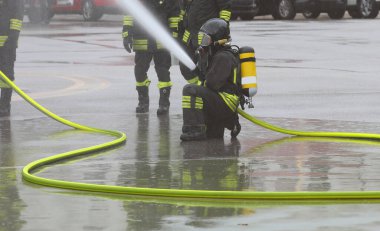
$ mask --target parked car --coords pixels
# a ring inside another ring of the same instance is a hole
[[[236,19],[239,17],[243,20],[252,20],[258,13],[259,9],[257,4],[258,0],[233,0],[232,3],[231,12],[232,10],[232,19]]]
[[[104,14],[112,14],[121,13],[121,11],[117,4],[117,0],[25,0],[25,6],[26,14],[31,22],[38,22],[45,21],[51,18],[56,14],[81,14],[85,21],[96,21],[100,19]]]
[[[321,12],[326,12],[331,18],[336,19],[342,18],[344,16],[346,9],[346,0],[257,0],[257,5],[259,10],[257,15],[271,15],[275,19],[286,20],[290,20],[294,19],[297,13],[303,13],[305,17],[310,18],[314,18],[318,17]]]
[[[347,10],[349,14],[352,18],[375,18],[378,16],[379,12],[380,4],[380,0],[347,0]]]
[[[310,0],[298,3],[298,7],[304,12],[302,12],[305,18],[314,19],[318,17],[321,13],[327,13],[330,18],[333,19],[342,19],[345,14],[347,6],[347,0]]]

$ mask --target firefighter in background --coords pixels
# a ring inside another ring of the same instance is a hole
[[[195,52],[199,45],[199,41],[198,34],[199,30],[204,23],[208,20],[212,18],[220,18],[229,23],[231,16],[231,8],[232,0],[181,0],[181,12],[180,17],[179,30],[180,42],[184,44],[187,54],[196,62]],[[180,63],[180,69],[182,74],[187,82],[190,83],[198,84],[199,76],[184,65],[185,64]]]
[[[14,65],[16,58],[16,51],[20,30],[21,30],[24,10],[23,5],[23,0],[0,0],[0,70],[9,78],[13,81],[14,79]],[[10,105],[12,93],[12,89],[0,80],[1,93],[0,106],[0,116],[10,116]]]
[[[134,69],[139,102],[136,108],[136,113],[145,113],[149,111],[149,89],[150,81],[147,75],[151,60],[154,59],[155,69],[159,80],[158,85],[160,94],[159,103],[159,107],[156,114],[160,115],[167,114],[169,109],[170,103],[169,98],[172,84],[169,70],[171,66],[171,55],[159,42],[154,40],[144,29],[135,22],[131,16],[125,16],[123,24],[123,41],[125,49],[130,53],[132,49],[135,53],[135,69]],[[179,5],[178,0],[142,0],[142,2],[173,35],[174,39],[178,37]]]
[[[239,87],[237,82],[239,66],[239,59],[230,44],[230,32],[228,23],[221,19],[215,18],[207,21],[201,28],[199,34],[201,39],[200,46],[197,50],[198,56],[198,61],[197,66],[198,72],[204,81],[201,85],[193,84],[187,84],[183,89],[182,107],[183,109],[183,121],[182,134],[179,138],[184,141],[201,140],[208,138],[223,138],[225,128],[231,130],[231,136],[236,137],[240,131],[240,125],[238,121],[237,109],[239,105],[240,99]]]

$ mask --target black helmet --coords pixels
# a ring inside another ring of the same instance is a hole
[[[212,18],[205,22],[202,27],[201,27],[198,35],[199,41],[199,45],[204,47],[212,45],[218,45],[216,44],[222,45],[230,41],[230,32],[229,25],[225,20],[218,18]]]

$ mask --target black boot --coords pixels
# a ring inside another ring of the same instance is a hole
[[[136,108],[136,113],[145,113],[149,111],[149,96],[148,91],[149,91],[147,86],[145,86],[139,87],[141,86],[137,87],[136,88],[138,92],[138,98],[139,102],[137,107]]]
[[[207,138],[206,133],[206,126],[204,125],[195,125],[197,126],[184,125],[182,128],[182,133],[180,137],[181,140],[184,141],[189,141],[204,140]]]
[[[168,113],[170,105],[170,101],[169,100],[171,87],[165,87],[160,89],[159,107],[157,111],[157,115],[163,115]]]
[[[0,108],[0,117],[3,117],[10,116],[10,112],[11,104],[10,104],[12,93],[12,89],[10,88],[2,88],[1,91]]]

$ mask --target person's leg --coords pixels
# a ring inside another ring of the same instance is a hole
[[[14,63],[16,58],[15,55],[15,49],[7,49],[4,48],[0,49],[0,69],[10,80],[14,81]],[[0,109],[0,116],[9,116],[10,114],[11,105],[12,89],[7,87],[3,87],[2,89],[1,87]]]
[[[172,83],[170,77],[170,72],[169,70],[171,66],[171,58],[170,53],[166,50],[161,50],[154,53],[153,57],[155,65],[155,69],[159,80],[158,86],[160,94],[159,103],[159,107],[156,114],[160,115],[167,114],[169,110],[170,105],[170,101],[169,100]]]
[[[150,63],[152,59],[152,54],[148,52],[141,52],[137,51],[135,54],[135,73],[136,85],[136,89],[138,93],[138,105],[136,108],[136,113],[145,113],[149,111],[149,88],[150,80],[148,79],[147,72],[150,66]]]

